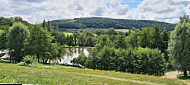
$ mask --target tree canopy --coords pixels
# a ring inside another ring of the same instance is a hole
[[[190,60],[190,38],[189,40],[190,36],[190,23],[185,23],[181,24],[178,24],[175,29],[171,34],[170,37],[171,38],[169,42],[168,51],[169,51],[172,63],[173,66],[177,69],[184,72],[184,76],[187,76],[187,71],[190,70],[190,62],[189,64]]]

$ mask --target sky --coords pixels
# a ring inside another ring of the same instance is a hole
[[[19,16],[30,23],[34,24],[35,23],[41,23],[44,19],[47,20],[66,19],[70,19],[82,17],[105,17],[114,18],[125,19],[146,20],[153,20],[171,23],[176,23],[179,21],[179,17],[185,15],[183,14],[187,14],[190,15],[190,0],[0,0],[0,16],[7,17],[12,17]]]

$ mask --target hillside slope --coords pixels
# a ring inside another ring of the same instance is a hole
[[[60,29],[74,29],[91,28],[107,28],[124,29],[131,29],[135,28],[140,29],[144,27],[154,27],[154,25],[158,23],[160,28],[163,29],[168,29],[166,30],[170,31],[174,29],[176,24],[174,24],[162,22],[147,20],[138,20],[122,19],[116,19],[108,18],[94,17],[91,17],[87,18],[77,18],[71,19],[59,20],[55,20],[51,21],[51,23],[54,27],[58,24]]]
[[[169,79],[161,77],[150,76],[146,75],[135,74],[125,73],[110,71],[91,70],[87,69],[82,69],[70,67],[58,66],[46,66],[46,68],[36,67],[19,66],[15,64],[0,63],[0,74],[1,72],[0,79],[0,83],[13,83],[32,84],[48,84],[55,85],[55,84],[60,85],[64,84],[79,85],[99,84],[103,84],[110,85],[116,84],[123,85],[186,85],[183,81],[176,79]]]

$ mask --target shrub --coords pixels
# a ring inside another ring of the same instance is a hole
[[[84,55],[79,55],[79,57],[75,58],[71,61],[71,63],[75,63],[76,64],[77,63],[85,66],[87,62],[87,57]]]
[[[89,68],[95,69],[108,70],[112,70],[128,72],[133,73],[143,74],[156,75],[163,75],[166,68],[166,65],[164,57],[161,53],[160,50],[156,49],[142,48],[135,49],[128,47],[130,48],[124,49],[117,49],[106,46],[99,51],[95,50],[93,51],[96,51],[93,55],[89,57],[88,58],[88,62],[86,66]],[[79,57],[78,59],[80,59]],[[93,56],[94,55],[96,56]]]

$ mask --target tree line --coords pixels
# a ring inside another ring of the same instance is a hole
[[[110,18],[94,17],[89,17],[85,18],[78,18],[63,20],[57,20],[51,21],[52,26],[54,26],[54,29],[58,23],[60,30],[69,29],[79,29],[90,28],[94,28],[98,29],[96,28],[105,29],[109,28],[122,29],[134,29],[132,28],[140,29],[145,27],[149,27],[153,28],[156,23],[160,24],[159,25],[159,28],[161,28],[161,30],[167,29],[166,30],[170,31],[174,29],[176,24],[172,24],[168,23],[155,21],[145,20],[138,20],[122,19],[114,19]]]
[[[129,36],[125,37],[126,36],[119,35],[118,38],[114,38],[116,37],[112,35],[110,39],[108,35],[103,35],[100,39],[97,45],[97,48],[94,49],[89,57],[87,57],[81,54],[78,58],[74,58],[72,62],[77,63],[84,65],[89,68],[95,69],[108,70],[112,70],[144,74],[157,75],[161,75],[163,74],[165,69],[169,66],[171,66],[179,71],[185,72],[184,73],[184,77],[187,77],[187,71],[190,71],[190,61],[189,57],[190,51],[189,53],[190,47],[189,48],[190,40],[189,42],[190,32],[190,22],[189,15],[183,15],[185,16],[181,17],[179,22],[175,28],[176,29],[171,32],[171,34],[166,31],[168,30],[164,30],[161,32],[157,25],[153,29],[147,28],[143,28],[143,30],[141,31],[137,29],[132,32]],[[113,42],[113,39],[117,39],[115,40]]]
[[[162,33],[160,27],[159,29],[157,24],[153,29],[149,28],[144,28],[141,30],[137,29],[133,30],[129,36],[127,36],[124,34],[115,34],[117,35],[112,34],[110,35],[106,34],[100,35],[98,40],[97,41],[96,47],[92,52],[90,56],[88,57],[81,55],[77,58],[73,59],[72,63],[79,63],[86,66],[86,67],[94,69],[107,70],[112,70],[128,72],[135,73],[143,74],[158,75],[163,75],[166,68],[169,63],[168,53],[167,51],[169,38],[169,34],[167,30],[163,30]]]

